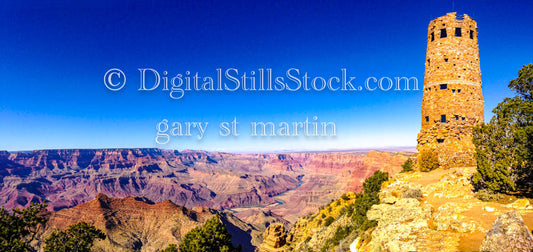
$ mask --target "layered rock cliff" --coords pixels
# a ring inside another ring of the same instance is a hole
[[[253,226],[243,222],[230,213],[218,211],[203,207],[198,207],[190,209],[177,205],[169,201],[154,203],[145,198],[138,197],[112,198],[99,193],[95,199],[72,208],[46,213],[47,220],[33,245],[37,248],[42,250],[43,242],[53,231],[58,229],[62,230],[81,221],[95,226],[106,234],[107,238],[103,240],[97,240],[94,245],[93,250],[98,251],[157,251],[166,247],[170,244],[179,244],[185,234],[193,228],[203,225],[205,221],[213,216],[218,215],[232,236],[232,241],[236,246],[240,243],[245,251],[253,251],[261,240],[261,233]]]
[[[186,151],[182,152],[153,149],[103,149],[101,150],[52,150],[2,154],[0,162],[0,177],[2,181],[0,193],[0,204],[10,208],[27,205],[32,202],[47,201],[52,209],[57,210],[89,201],[99,193],[104,193],[114,197],[143,196],[153,201],[171,200],[176,203],[190,207],[197,206],[206,206],[219,209],[240,206],[262,205],[275,203],[271,196],[279,194],[297,186],[299,182],[296,174],[280,174],[264,173],[247,174],[242,172],[244,167],[250,165],[259,168],[264,160],[249,160],[245,158],[235,158],[230,154]]]
[[[298,217],[316,209],[346,191],[358,190],[363,180],[379,168],[397,171],[407,155],[400,153],[378,152],[337,152],[258,154],[235,154],[199,151],[183,151],[152,149],[100,149],[82,150],[39,150],[28,152],[0,152],[0,205],[10,208],[27,206],[32,202],[47,202],[50,210],[58,210],[75,206],[91,200],[100,192],[113,197],[140,196],[155,202],[168,200],[187,207],[204,206],[216,209],[233,209],[236,215],[244,219],[254,216],[259,211],[270,212],[294,222]]]

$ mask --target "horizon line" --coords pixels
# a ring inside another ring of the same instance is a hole
[[[70,150],[98,150],[125,149],[123,150],[132,149],[156,149],[170,151],[178,151],[182,152],[189,151],[200,151],[217,153],[240,154],[267,154],[290,153],[309,153],[332,152],[353,152],[360,151],[358,152],[371,151],[381,151],[388,152],[395,151],[412,152],[416,152],[416,146],[383,146],[379,147],[372,147],[350,148],[333,149],[315,150],[278,150],[256,151],[222,151],[218,150],[196,149],[168,149],[153,147],[114,147],[92,148],[50,148],[27,150],[0,150],[0,152],[17,153],[24,153],[38,151]]]

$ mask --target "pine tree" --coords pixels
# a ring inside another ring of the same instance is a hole
[[[55,231],[45,240],[45,244],[44,252],[89,252],[93,244],[94,240],[99,239],[105,239],[106,237],[104,233],[100,230],[95,227],[84,222],[81,222],[74,225],[70,225],[67,230],[61,231]]]
[[[14,252],[23,251],[33,251],[30,245],[30,243],[34,238],[37,231],[37,226],[41,223],[45,223],[46,220],[38,214],[47,206],[44,204],[33,203],[25,209],[14,209],[11,213],[2,206],[0,209],[0,251],[10,251]]]
[[[494,115],[490,122],[474,128],[473,133],[473,141],[476,146],[477,171],[473,176],[473,184],[478,189],[487,189],[492,192],[509,193],[513,192],[530,193],[533,185],[533,101],[531,92],[533,88],[533,63],[519,69],[519,77],[509,82],[509,87],[517,92],[518,96],[511,98],[505,98],[493,111]]]
[[[231,242],[231,235],[227,232],[226,228],[217,215],[207,221],[203,226],[194,228],[185,235],[180,245],[180,251],[185,252],[214,252],[241,251],[240,246],[236,249]]]

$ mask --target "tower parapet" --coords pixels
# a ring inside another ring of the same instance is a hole
[[[475,148],[472,142],[472,128],[484,121],[484,104],[482,91],[477,30],[477,23],[467,15],[458,16],[454,12],[446,15],[432,20],[428,27],[427,47],[422,107],[422,127],[418,137],[417,150],[431,149],[437,151],[441,165],[445,167],[458,166],[470,166],[475,165],[474,154]]]

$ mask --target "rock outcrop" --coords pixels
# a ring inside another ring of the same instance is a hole
[[[439,169],[429,172],[422,172],[401,173],[396,175],[388,182],[384,184],[379,195],[381,203],[373,206],[367,213],[368,219],[377,221],[377,227],[370,230],[371,234],[367,239],[352,239],[351,249],[361,252],[366,251],[478,251],[483,241],[482,251],[529,251],[528,247],[532,240],[526,226],[533,226],[533,209],[529,207],[529,199],[520,199],[510,204],[503,204],[495,202],[483,202],[475,197],[472,186],[468,180],[476,167],[467,168],[452,168],[445,170]],[[505,250],[514,246],[522,246],[515,249]],[[505,215],[499,213],[513,211]],[[527,221],[523,223],[522,218]]]
[[[257,251],[262,252],[268,252],[285,251],[282,248],[286,243],[287,234],[283,224],[279,223],[272,223],[266,230],[263,235],[263,242]]]
[[[513,210],[496,217],[497,218],[493,225],[486,235],[480,249],[482,251],[500,252],[515,251],[533,251],[533,238],[528,228],[524,223],[523,219],[517,211]]]
[[[154,203],[145,198],[137,197],[111,198],[103,194],[98,194],[94,200],[79,205],[75,207],[54,212],[50,212],[45,215],[47,220],[33,245],[37,248],[42,247],[44,240],[54,231],[58,229],[62,230],[81,221],[95,226],[106,234],[107,238],[103,240],[96,240],[94,247],[94,251],[155,251],[163,249],[172,243],[178,245],[184,235],[193,228],[201,225],[210,218],[217,214],[232,236],[233,245],[242,244],[244,251],[252,251],[261,241],[260,233],[254,226],[246,224],[229,213],[218,211],[203,207],[198,207],[190,209],[177,205],[169,201]]]
[[[410,198],[397,199],[393,204],[387,204],[374,205],[367,213],[368,220],[374,220],[378,221],[378,227],[372,233],[372,239],[370,247],[370,251],[417,251],[417,245],[416,243],[418,234],[424,232],[428,232],[428,221],[432,210],[430,206],[422,207],[418,199]]]

